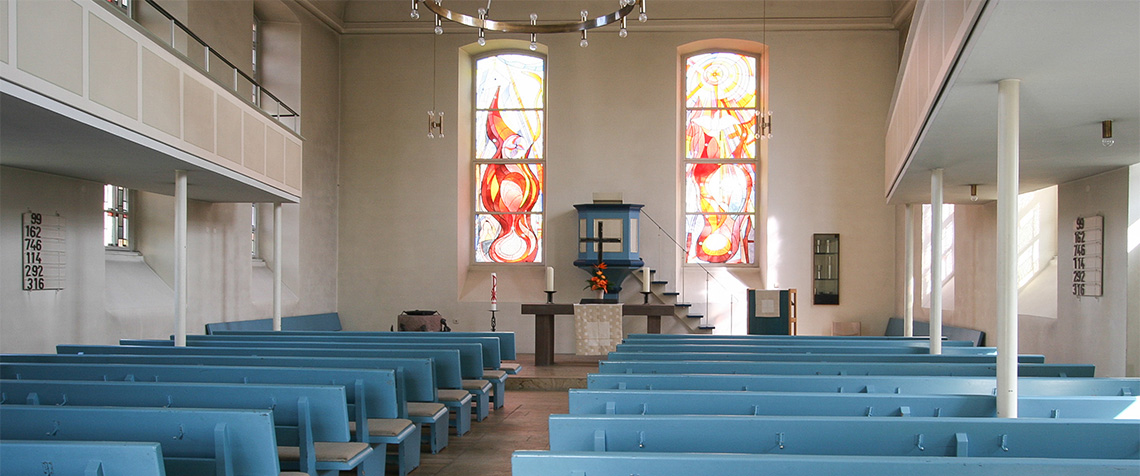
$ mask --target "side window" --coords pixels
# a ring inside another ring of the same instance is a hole
[[[131,191],[123,187],[107,184],[104,188],[104,243],[107,247],[127,249],[132,249],[130,226],[131,200],[130,201]]]
[[[757,72],[758,56],[726,51],[713,51],[685,57],[684,156],[686,263],[741,264],[751,265],[757,263],[755,250],[758,156],[758,120],[760,116],[759,77]]]
[[[475,243],[474,263],[540,263],[544,260],[543,251],[545,168],[545,58],[532,54],[510,52],[476,58],[474,80],[474,175],[476,195],[473,214]]]

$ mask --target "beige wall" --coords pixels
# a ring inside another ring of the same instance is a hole
[[[1049,308],[1041,303],[1019,302],[1019,353],[1044,354],[1047,361],[1059,363],[1087,363],[1096,365],[1098,377],[1118,377],[1126,375],[1125,362],[1129,324],[1140,320],[1127,309],[1129,300],[1140,286],[1140,280],[1129,276],[1128,264],[1129,254],[1125,246],[1130,203],[1138,201],[1136,191],[1130,191],[1128,167],[1057,186],[1056,228],[1042,231],[1057,242],[1056,291],[1043,298],[1055,300],[1055,315],[1035,311]],[[955,236],[954,303],[947,303],[942,316],[945,325],[978,329],[987,333],[987,345],[995,345],[997,336],[996,308],[996,201],[979,205],[956,205],[955,210]],[[1072,294],[1072,225],[1076,217],[1097,214],[1105,216],[1104,267],[1104,294],[1100,297],[1077,297]],[[918,304],[920,289],[916,289],[916,319],[929,320],[929,311]],[[921,246],[921,215],[916,204],[916,248]],[[916,249],[916,263],[921,261],[921,249]],[[1024,293],[1019,299],[1029,299]]]
[[[0,335],[0,353],[53,352],[57,344],[78,342],[108,344],[116,343],[117,337],[103,334],[99,331],[104,322],[103,303],[104,262],[102,240],[102,184],[27,171],[10,167],[0,167],[0,242],[4,251],[0,256]],[[65,279],[62,290],[24,291],[20,282],[22,259],[20,252],[22,214],[29,211],[50,215],[57,214],[65,220]]]
[[[342,117],[340,216],[353,218],[339,221],[339,309],[348,329],[388,329],[402,309],[439,309],[459,329],[489,329],[489,273],[499,273],[499,329],[531,335],[533,319],[519,315],[519,304],[542,299],[542,267],[469,267],[470,168],[460,156],[470,135],[457,120],[459,91],[457,49],[470,43],[470,36],[436,36],[436,105],[446,113],[445,140],[425,138],[425,111],[432,109],[432,35],[355,35],[342,38]],[[717,274],[732,287],[792,287],[810,295],[810,234],[835,231],[843,236],[843,305],[812,306],[808,297],[800,300],[801,333],[829,333],[832,321],[862,321],[865,329],[882,329],[895,301],[893,208],[883,204],[882,176],[884,123],[897,65],[897,33],[893,31],[767,32],[771,53],[771,104],[776,115],[775,137],[770,144],[768,187],[768,266]],[[612,35],[592,34],[589,48],[579,48],[577,39],[562,35],[541,38],[548,50],[547,264],[555,267],[559,302],[572,302],[588,294],[581,289],[587,275],[570,264],[576,257],[576,216],[572,204],[590,202],[592,192],[623,192],[626,202],[639,203],[675,237],[681,236],[678,149],[678,47],[694,41],[723,37],[709,33],[632,33],[623,41]],[[668,239],[645,220],[641,227],[642,257],[676,288],[681,267]],[[704,277],[688,270],[685,281],[687,301],[703,304]],[[558,321],[556,351],[571,352],[569,319]],[[733,328],[727,316],[719,316],[717,333]],[[760,33],[731,34],[731,38],[760,41]],[[735,312],[743,316],[743,290],[737,290]],[[518,344],[524,352],[532,343],[524,336]]]
[[[6,250],[19,245],[20,214],[28,210],[58,212],[68,219],[69,247],[68,280],[64,291],[24,292],[16,280],[20,266],[18,253],[0,253],[0,299],[0,352],[52,352],[59,343],[111,344],[124,337],[165,338],[173,332],[173,301],[162,296],[140,297],[134,308],[105,304],[107,286],[131,286],[130,277],[107,276],[102,237],[102,184],[0,166],[0,242]],[[302,204],[285,206],[283,269],[287,284],[300,299],[285,307],[285,315],[336,311],[336,284],[337,158],[339,142],[339,80],[337,35],[294,4],[284,11],[295,11],[297,20],[284,30],[295,32],[285,47],[276,50],[280,67],[292,69],[280,84],[282,97],[296,102],[307,116],[301,130],[305,138],[303,180],[308,183]],[[188,211],[188,332],[201,333],[208,322],[269,317],[267,312],[258,313],[253,305],[252,266],[250,258],[250,204],[190,202]],[[134,214],[137,247],[157,276],[169,286],[173,279],[173,197],[139,192]],[[249,20],[253,14],[253,2],[228,2],[218,7],[241,21],[214,23],[214,15],[201,15],[191,29],[209,24],[207,42],[234,45],[235,55],[250,43]],[[163,2],[185,20],[189,6],[184,2]],[[188,2],[205,9],[215,2]]]

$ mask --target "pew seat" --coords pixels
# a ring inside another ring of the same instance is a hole
[[[437,453],[448,445],[448,425],[447,421],[448,413],[447,407],[441,403],[431,402],[407,402],[408,418],[421,427],[428,424],[428,434],[424,436],[428,441],[432,454]]]

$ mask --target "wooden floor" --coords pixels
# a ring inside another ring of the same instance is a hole
[[[448,447],[436,455],[422,453],[420,466],[410,476],[448,476],[507,475],[511,474],[510,457],[515,450],[543,450],[549,448],[548,415],[568,412],[567,393],[564,388],[543,390],[527,390],[526,388],[558,386],[580,382],[583,389],[586,374],[597,372],[599,357],[581,357],[570,355],[556,355],[556,365],[547,367],[534,367],[533,354],[519,354],[518,362],[524,366],[519,374],[510,377],[505,407],[491,412],[488,418],[481,422],[473,422],[471,431],[463,437],[450,436]],[[394,474],[394,468],[389,467],[389,474]]]

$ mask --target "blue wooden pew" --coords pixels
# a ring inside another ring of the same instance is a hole
[[[737,374],[798,375],[893,375],[996,376],[996,364],[945,364],[916,362],[887,363],[877,362],[751,362],[729,361],[601,361],[599,365],[599,373]],[[1093,365],[1065,364],[1019,364],[1019,377],[1093,377],[1095,369]]]
[[[433,363],[437,388],[437,399],[451,411],[452,416],[451,423],[460,435],[466,434],[470,428],[471,412],[471,397],[468,391],[462,388],[462,381],[458,351],[434,349],[400,350],[352,350],[306,349],[244,348],[161,347],[131,346],[59,345],[56,351],[62,354],[117,354],[156,355],[224,355],[362,358],[376,358],[393,357],[416,358],[430,357]]]
[[[338,331],[342,329],[338,313],[334,312],[297,316],[286,316],[281,318],[281,327],[285,330],[314,331]],[[209,334],[225,330],[259,330],[272,331],[273,327],[271,318],[211,323],[205,324],[205,332]]]
[[[165,476],[161,448],[158,443],[127,442],[49,441],[3,440],[0,444],[0,474],[13,475],[51,474],[93,476]]]
[[[828,344],[811,345],[771,344],[756,345],[746,344],[739,345],[675,344],[655,344],[627,343],[617,345],[614,351],[621,352],[705,352],[728,353],[823,353],[834,354],[838,353],[849,354],[929,354],[929,348],[923,345],[888,346],[854,345],[839,346]],[[996,349],[985,347],[951,347],[943,349],[944,355],[996,355]]]
[[[396,416],[383,416],[379,418],[408,418],[420,426],[427,424],[429,429],[428,437],[433,454],[448,445],[448,409],[437,399],[437,387],[432,358],[352,358],[206,355],[163,355],[63,354],[42,354],[0,355],[0,362],[21,363],[93,363],[197,365],[292,367],[348,369],[391,369],[396,371],[398,402],[407,401],[406,405],[397,404],[400,411]],[[469,411],[470,397],[464,402],[460,401],[460,410]]]
[[[477,369],[464,368],[465,387],[476,393],[478,398],[490,397],[483,388],[486,384],[476,380],[485,380],[493,386],[493,395],[505,394],[505,382],[509,372],[502,369],[502,345],[499,337],[477,336],[461,336],[450,333],[428,333],[410,332],[381,334],[373,333],[315,332],[238,332],[227,335],[187,336],[188,346],[201,342],[258,340],[263,341],[290,341],[383,344],[385,348],[396,348],[413,344],[422,345],[479,344],[482,351],[482,366]],[[505,400],[497,397],[494,401],[494,408],[502,408]],[[477,361],[462,353],[461,358],[473,366]],[[131,345],[134,341],[120,341],[120,344]],[[513,333],[511,333],[511,352],[513,356]],[[486,416],[477,414],[477,419],[481,421]]]
[[[384,471],[384,454],[374,453],[368,442],[350,442],[345,387],[328,385],[232,384],[163,382],[54,381],[48,380],[0,380],[6,404],[26,403],[31,405],[129,407],[203,408],[220,409],[269,409],[273,412],[278,448],[282,467],[295,466],[299,471],[311,474],[356,470],[359,475],[378,474]]]
[[[739,335],[717,334],[709,335],[687,334],[656,334],[630,333],[623,340],[627,342],[644,341],[775,341],[821,341],[830,342],[861,341],[886,343],[899,342],[929,342],[929,337],[877,336],[826,336],[804,335],[791,336],[783,335]],[[948,339],[943,338],[944,346]],[[964,345],[959,343],[951,345]]]
[[[168,476],[196,476],[207,474],[230,476],[279,476],[280,468],[272,412],[268,410],[135,408],[11,405],[0,405],[0,440],[157,442],[161,445],[165,471]]]
[[[570,389],[569,394],[569,414],[667,415],[875,416],[976,417],[997,417],[996,399],[989,395],[937,395],[866,393],[810,393],[696,390],[596,390]],[[1043,397],[1021,396],[1018,402],[1019,418],[1071,418],[1140,420],[1140,397]]]
[[[1110,459],[1140,459],[1140,421],[1070,419],[1061,423],[1048,419],[947,418],[914,417],[908,418],[825,417],[638,415],[550,415],[550,451],[618,451],[758,453],[817,455],[913,456]]]
[[[447,350],[451,349],[458,350],[460,355],[461,386],[472,394],[475,401],[475,416],[477,421],[482,421],[488,416],[490,407],[490,396],[495,382],[504,387],[506,374],[502,373],[501,378],[493,381],[484,380],[484,352],[486,346],[475,343],[456,342],[452,343],[388,341],[369,341],[365,339],[330,337],[319,337],[311,340],[301,336],[282,337],[278,336],[244,336],[234,337],[212,336],[188,336],[187,346],[196,347],[289,348],[352,350],[417,350],[424,349]],[[148,341],[131,340],[119,342],[121,345],[148,344]],[[497,342],[495,341],[493,354],[497,361],[498,351]]]
[[[619,389],[674,390],[719,390],[781,392],[876,393],[913,394],[996,395],[996,377],[938,376],[876,376],[765,375],[663,374],[590,374],[587,378],[587,387],[592,390]],[[1018,387],[1020,396],[1140,396],[1140,378],[1117,379],[1113,378],[1034,378],[1019,378]]]
[[[1072,476],[1114,476],[1140,473],[1140,460],[1120,460],[993,458],[970,457],[969,464],[951,464],[957,461],[936,457],[884,457],[816,455],[730,454],[635,452],[587,452],[515,451],[512,457],[512,476],[626,476],[637,474],[651,474],[657,476],[738,475],[763,474],[767,476],[833,475],[854,476],[898,476],[913,475],[936,476]]]
[[[397,389],[397,372],[389,369],[346,369],[332,368],[228,366],[139,364],[68,363],[22,363],[0,362],[0,379],[114,381],[128,381],[263,384],[336,385],[344,391],[348,412],[344,424],[354,432],[358,442],[395,446],[394,462],[402,475],[419,466],[419,453],[420,429],[407,419],[406,412],[399,406],[402,402]]]
[[[839,350],[834,354],[752,353],[679,352],[610,352],[606,359],[617,361],[647,361],[678,360],[699,361],[703,360],[726,361],[800,362],[920,362],[943,363],[996,363],[996,355],[986,355],[876,354],[844,354]],[[1034,355],[1024,354],[1018,356],[1019,363],[1046,363],[1043,355]]]

